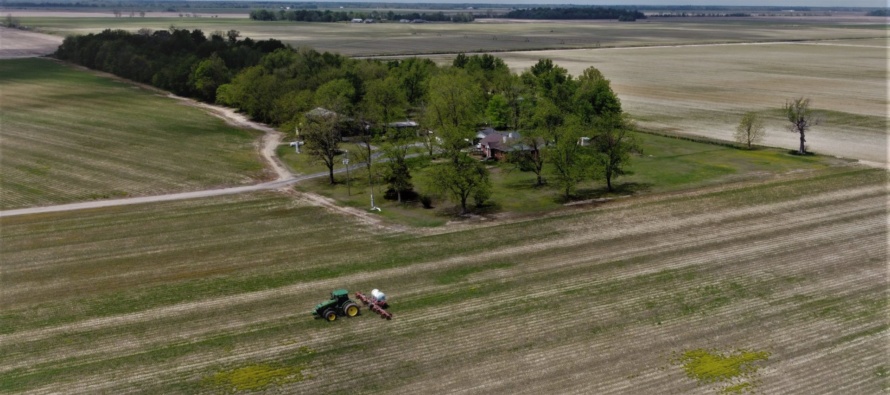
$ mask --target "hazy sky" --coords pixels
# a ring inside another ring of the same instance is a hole
[[[888,0],[585,0],[481,0],[394,0],[400,2],[463,3],[508,4],[565,4],[588,5],[716,5],[739,6],[776,6],[799,7],[803,6],[820,7],[888,7]],[[376,0],[365,0],[371,2]]]

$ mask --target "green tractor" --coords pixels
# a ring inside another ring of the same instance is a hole
[[[338,316],[354,317],[359,315],[359,306],[349,298],[348,290],[343,289],[332,291],[330,300],[317,304],[312,313],[317,318],[323,318],[330,322],[336,320]]]

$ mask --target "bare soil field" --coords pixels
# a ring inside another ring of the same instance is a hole
[[[887,390],[888,317],[887,238],[887,171],[850,167],[789,174],[758,185],[733,185],[698,192],[626,199],[599,206],[575,207],[551,216],[434,232],[384,228],[332,212],[309,199],[269,192],[122,208],[1,218],[3,251],[0,327],[0,389],[24,393],[215,393],[259,390],[268,393],[417,393],[419,387],[430,393],[660,393],[715,394],[737,385],[764,393],[876,393]],[[740,349],[767,355],[749,375],[727,382],[701,383],[687,374],[676,355],[699,349],[725,354]],[[388,322],[365,310],[361,316],[331,323],[313,320],[308,311],[337,287],[355,292],[379,288],[388,293],[395,318]]]
[[[62,37],[21,30],[0,27],[0,59],[7,59],[43,56],[55,52],[58,47],[62,42]]]
[[[352,56],[412,55],[488,51],[496,52],[511,51],[695,44],[845,39],[887,37],[882,23],[848,25],[838,22],[804,23],[757,21],[678,21],[664,20],[633,23],[619,23],[612,21],[539,21],[518,23],[416,24],[389,23],[369,24],[335,23],[309,23],[252,21],[241,16],[222,15],[218,18],[203,17],[195,18],[165,17],[150,15],[144,18],[72,17],[48,16],[36,14],[21,17],[22,23],[43,32],[61,36],[94,33],[107,29],[120,29],[136,31],[142,28],[164,30],[173,25],[179,28],[200,29],[206,33],[236,29],[243,36],[258,40],[274,38],[296,47],[309,46],[321,51],[330,51]]]
[[[664,132],[695,135],[731,141],[733,132],[744,112],[756,111],[767,120],[766,145],[796,149],[799,136],[788,131],[779,111],[786,100],[798,97],[811,97],[813,108],[824,111],[822,124],[813,128],[806,139],[814,152],[881,163],[886,166],[888,155],[888,115],[886,39],[789,43],[748,44],[513,52],[498,54],[515,70],[524,70],[542,58],[549,58],[575,75],[593,65],[609,78],[625,109],[635,117],[643,127]]]

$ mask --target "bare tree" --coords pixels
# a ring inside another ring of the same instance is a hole
[[[11,14],[7,14],[4,20],[3,24],[5,27],[12,28],[17,28],[21,27],[21,24],[18,18],[14,18]]]
[[[737,127],[734,136],[736,141],[747,146],[748,149],[751,149],[753,144],[759,143],[765,137],[765,127],[763,121],[757,116],[755,112],[747,112],[742,118],[739,125]]]
[[[787,119],[791,124],[788,129],[793,132],[799,133],[800,139],[800,146],[798,152],[802,155],[806,154],[806,144],[805,134],[810,128],[819,124],[820,120],[819,118],[810,107],[810,99],[801,97],[787,101],[786,102],[783,109]]]

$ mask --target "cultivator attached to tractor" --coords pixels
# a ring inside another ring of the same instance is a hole
[[[360,312],[358,304],[349,299],[348,291],[344,289],[339,289],[331,292],[329,300],[316,305],[312,312],[315,317],[324,319],[328,321],[335,321],[340,316],[344,316],[349,318],[358,316]],[[372,311],[378,314],[383,318],[388,320],[392,320],[392,314],[385,310],[388,306],[385,294],[376,289],[371,291],[371,296],[367,296],[359,292],[355,293],[356,298],[359,300]]]
[[[388,312],[385,308],[388,307],[384,294],[375,289],[374,289],[370,297],[365,295],[360,292],[355,293],[356,298],[359,300],[372,311],[378,314],[383,318],[388,320],[392,320],[392,314]]]

